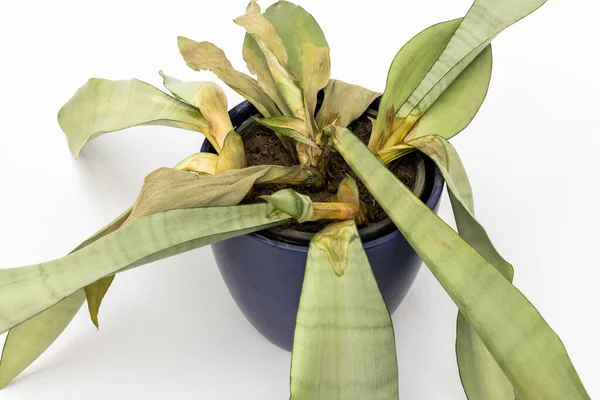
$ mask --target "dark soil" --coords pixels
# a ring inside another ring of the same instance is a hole
[[[325,175],[327,183],[321,188],[306,186],[294,186],[278,184],[256,185],[253,194],[246,202],[253,203],[260,201],[259,196],[268,195],[290,186],[300,193],[307,195],[314,201],[319,202],[330,201],[335,198],[338,186],[346,174],[351,176],[357,181],[361,201],[367,206],[369,222],[362,226],[366,226],[383,220],[388,217],[383,210],[345,162],[339,153],[333,153]],[[295,160],[286,150],[274,133],[270,130],[257,123],[253,122],[241,132],[247,157],[248,166],[267,165],[292,166],[296,164]],[[406,185],[412,189],[414,186],[416,174],[416,158],[410,154],[391,165],[391,171]],[[360,138],[367,145],[371,131],[371,121],[364,115],[351,124],[349,129]],[[282,227],[301,231],[315,233],[319,231],[326,225],[328,221],[319,221],[300,224],[294,221]]]

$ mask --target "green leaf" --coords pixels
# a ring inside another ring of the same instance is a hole
[[[386,114],[391,107],[393,115],[408,98],[425,76],[440,55],[463,19],[456,19],[433,25],[418,34],[402,47],[393,60],[388,73],[385,89],[380,102],[379,112],[376,122],[375,135],[383,135],[386,123]],[[374,136],[371,140],[375,140],[378,136]]]
[[[213,44],[208,42],[196,42],[190,39],[183,37],[178,37],[178,44],[180,52],[185,61],[189,67],[197,71],[202,70],[209,70],[220,78],[225,83],[255,106],[260,113],[265,116],[276,116],[281,114],[277,106],[265,92],[260,87],[257,81],[251,77],[234,69],[222,50]]]
[[[324,98],[323,103],[316,117],[317,126],[321,129],[331,124],[338,126],[346,127],[363,114],[375,99],[380,96],[380,93],[374,92],[360,86],[351,84],[338,80],[331,79],[324,90]]]
[[[406,135],[414,125],[473,61],[484,51],[494,37],[506,28],[531,13],[544,4],[546,0],[509,0],[505,1],[491,0],[476,0],[473,5],[439,55],[426,74],[404,102],[394,104],[395,115],[401,124],[384,142],[379,139],[378,148],[389,147],[399,143]],[[477,99],[472,99],[471,102],[476,103]],[[382,122],[377,128],[382,129]],[[432,132],[438,134],[441,132]]]
[[[246,31],[255,41],[263,54],[272,77],[282,97],[285,101],[292,115],[308,122],[310,117],[306,115],[303,92],[301,88],[295,72],[288,66],[288,56],[282,40],[277,34],[272,24],[261,14],[260,9],[254,0],[252,0],[247,9],[245,14],[235,19],[234,22],[243,27]]]
[[[418,149],[434,161],[442,173],[446,182],[459,233],[462,238],[500,272],[508,281],[512,282],[514,273],[511,265],[502,258],[493,245],[486,232],[475,218],[472,193],[466,172],[458,154],[451,144],[444,138],[437,136],[427,136],[418,138],[407,143]],[[466,394],[469,399],[514,400],[514,388],[465,317],[459,312],[457,319],[457,331],[456,346],[457,360],[462,383]]]
[[[484,50],[494,37],[506,28],[528,15],[544,4],[546,0],[509,0],[505,1],[493,0],[476,0],[456,31],[425,77],[400,108],[396,115],[401,118],[406,118],[409,114],[418,115],[426,111],[470,63]]]
[[[255,121],[264,126],[285,137],[292,139],[297,142],[305,144],[311,147],[318,148],[318,147],[309,137],[310,134],[307,129],[307,124],[303,120],[293,117],[281,116],[283,117],[254,118]]]
[[[491,77],[492,65],[492,55],[491,46],[488,46],[447,88],[423,115],[419,116],[417,125],[410,125],[417,120],[408,118],[410,122],[400,126],[401,121],[396,118],[396,135],[389,138],[394,132],[384,133],[383,149],[398,144],[406,135],[406,139],[435,134],[448,138],[457,134],[469,125],[481,106],[486,96]],[[400,105],[404,103],[438,58],[462,20],[458,19],[435,25],[425,30],[413,38],[398,54],[391,65],[386,88],[379,109],[384,111],[393,106],[394,114]],[[381,134],[385,125],[385,114],[379,113],[376,124],[377,135]]]
[[[203,132],[208,131],[208,125],[199,110],[168,95],[148,84],[135,79],[129,80],[114,81],[101,79],[90,79],[60,110],[58,116],[59,123],[67,138],[72,153],[76,158],[82,149],[89,141],[98,136],[108,132],[116,131],[139,125],[163,125]]]
[[[36,360],[59,336],[77,313],[85,301],[85,295],[82,289],[30,319],[10,329],[6,338],[0,362],[0,389],[4,388],[17,376]]]
[[[78,312],[86,298],[84,290],[80,290],[51,307],[20,324],[10,329],[5,341],[2,356],[0,360],[0,389],[2,389],[39,357],[60,335]],[[73,252],[76,252],[117,229],[129,215],[130,210],[128,210],[94,235],[78,246]],[[101,298],[97,303],[99,308]],[[97,308],[95,312],[97,318]]]
[[[192,106],[195,106],[195,95],[198,90],[205,82],[200,81],[186,82],[165,74],[162,70],[158,73],[163,79],[163,83],[166,88],[172,93],[174,97],[187,103]]]
[[[273,209],[269,204],[262,203],[253,205],[222,207],[213,207],[173,210],[149,215],[124,226],[84,248],[60,259],[32,266],[0,270],[0,333],[24,322],[92,283],[121,271],[233,237],[272,227],[290,220],[291,216]]]
[[[589,399],[561,341],[533,306],[496,268],[447,225],[416,197],[347,129],[327,129],[332,134],[337,149],[419,255],[461,311],[522,397],[528,399],[560,400],[569,399]]]
[[[330,50],[323,31],[313,16],[301,7],[287,1],[278,1],[264,11],[264,16],[273,26],[286,48],[288,57],[288,64],[295,73],[305,96],[309,115],[314,115],[318,91],[325,87],[328,83],[330,75]]]
[[[353,221],[344,221],[330,224],[311,240],[295,329],[291,368],[291,400],[335,399],[344,400],[348,399],[391,400],[398,399],[398,375],[394,333],[389,313],[379,290]]]

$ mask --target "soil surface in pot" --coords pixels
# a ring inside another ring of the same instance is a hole
[[[319,202],[330,201],[335,198],[339,184],[346,175],[352,176],[357,182],[360,194],[360,198],[368,207],[369,222],[361,226],[366,226],[383,220],[388,217],[383,210],[346,163],[340,154],[334,152],[325,175],[326,183],[321,189],[305,185],[298,186],[277,184],[257,185],[246,203],[262,202],[259,196],[268,195],[285,188],[291,187],[298,192],[308,196],[314,201]],[[253,121],[241,132],[247,157],[248,166],[265,165],[294,166],[295,162],[272,131]],[[409,188],[414,188],[416,176],[416,156],[409,154],[391,165],[390,170]],[[349,126],[348,128],[367,145],[371,131],[371,122],[367,116],[363,115]],[[315,234],[329,223],[326,221],[318,221],[299,224],[293,221],[282,227]]]

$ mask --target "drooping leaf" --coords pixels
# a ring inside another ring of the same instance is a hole
[[[346,220],[356,218],[359,214],[359,209],[357,205],[353,203],[331,202],[312,202],[308,196],[300,194],[291,189],[283,189],[272,195],[261,197],[275,208],[286,213],[293,213],[297,221],[301,223],[310,221],[325,220]],[[304,213],[299,213],[300,209]]]
[[[240,135],[233,130],[231,130],[227,135],[223,144],[223,147],[219,156],[215,169],[215,173],[218,174],[230,170],[246,168],[247,162],[243,141]]]
[[[114,81],[101,79],[90,79],[60,110],[58,116],[59,123],[67,138],[72,153],[76,158],[87,142],[102,134],[144,124],[171,126],[205,133],[208,129],[208,124],[200,112],[195,108],[172,97],[148,84],[135,79],[129,80]]]
[[[315,399],[344,400],[349,399],[398,400],[398,375],[394,333],[389,313],[380,293],[364,250],[354,221],[343,221],[330,224],[313,238],[310,245],[295,329],[291,371],[291,400],[311,400]]]
[[[252,1],[245,14],[235,19],[234,22],[243,27],[250,36],[254,39],[264,56],[267,65],[275,83],[287,105],[292,115],[297,118],[307,121],[309,120],[305,113],[304,96],[295,72],[288,65],[288,59],[286,49],[271,23],[261,14],[260,9],[256,3]]]
[[[313,16],[301,7],[287,1],[278,1],[264,11],[264,16],[273,26],[285,46],[288,56],[288,64],[298,79],[306,100],[309,115],[314,115],[318,91],[327,85],[330,75],[330,50],[323,31]]]
[[[125,225],[116,231],[73,253],[60,259],[32,266],[0,270],[0,333],[24,322],[88,285],[100,279],[130,268],[229,238],[278,225],[292,219],[289,215],[275,210],[267,203],[227,207],[211,207],[173,210],[152,214]],[[296,210],[303,204],[295,204]]]
[[[181,167],[179,169],[183,170],[190,171],[202,174],[214,175],[216,170],[217,161],[219,156],[212,153],[208,153],[202,152],[193,154],[185,159],[180,163]]]
[[[84,290],[78,290],[77,292],[38,314],[11,329],[7,335],[0,361],[0,389],[2,389],[38,358],[60,335],[72,320],[83,304],[86,298]],[[120,227],[129,214],[129,209],[120,216],[98,232],[78,246],[73,253],[83,248]],[[97,317],[97,308],[95,312]]]
[[[375,99],[380,96],[380,93],[374,92],[360,86],[351,84],[338,80],[331,79],[324,90],[324,98],[323,103],[316,117],[317,126],[321,129],[331,124],[338,126],[346,127],[364,113]]]
[[[163,84],[171,93],[174,97],[187,103],[192,106],[195,106],[195,95],[198,90],[205,82],[200,81],[186,82],[165,74],[162,70],[158,73],[163,79]]]
[[[459,156],[453,146],[444,138],[437,136],[426,136],[412,140],[407,143],[418,149],[434,161],[442,173],[447,184],[458,230],[461,237],[501,273],[508,281],[512,282],[514,273],[511,265],[502,258],[493,245],[486,232],[475,218],[472,193],[468,178]],[[457,319],[457,331],[456,346],[457,360],[462,383],[468,399],[515,400],[514,388],[499,366],[463,315],[459,312]]]
[[[30,319],[10,329],[7,335],[0,362],[0,389],[4,388],[16,377],[37,359],[58,337],[72,320],[85,301],[85,295],[82,289]]]
[[[276,116],[281,114],[277,106],[273,101],[259,86],[257,81],[251,77],[234,69],[222,50],[213,44],[208,42],[196,42],[190,39],[183,37],[178,37],[178,43],[180,52],[189,67],[195,70],[209,70],[220,78],[225,83],[255,106],[260,113],[265,116]]]
[[[318,147],[309,137],[310,134],[307,129],[307,124],[302,120],[294,117],[280,116],[282,117],[256,118],[253,120],[281,135],[292,139],[297,142],[302,143],[311,147]]]
[[[526,298],[488,261],[447,225],[416,197],[347,129],[328,129],[337,149],[419,255],[476,331],[484,344],[523,398],[551,400],[568,399],[590,399],[583,386],[560,339]]]
[[[219,153],[223,147],[223,144],[228,133],[234,129],[228,113],[228,104],[226,96],[224,92],[218,85],[211,82],[204,82],[197,90],[194,97],[194,104],[202,113],[209,125],[209,130],[205,135],[209,141]]]
[[[273,183],[291,184],[318,183],[321,179],[314,170],[300,166],[289,167],[269,166],[255,166],[243,169],[227,171],[213,176],[204,175],[168,168],[161,168],[153,172],[146,177],[144,184],[126,224],[130,223],[148,215],[173,209],[185,209],[201,207],[209,207],[239,204],[250,191],[254,184]]]

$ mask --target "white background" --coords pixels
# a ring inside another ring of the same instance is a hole
[[[0,152],[1,268],[31,264],[62,256],[126,208],[135,198],[145,175],[160,166],[171,166],[201,146],[201,135],[162,127],[144,127],[107,135],[95,141],[74,162],[56,120],[57,109],[90,77],[121,79],[136,77],[159,86],[158,69],[183,79],[216,80],[211,74],[189,71],[177,51],[176,36],[213,41],[225,50],[235,67],[246,70],[241,55],[243,30],[231,21],[245,10],[246,1],[29,0],[3,2],[0,17],[0,74],[2,78]],[[475,194],[478,216],[502,254],[516,267],[515,282],[561,336],[592,398],[600,396],[600,358],[598,228],[600,221],[597,154],[600,143],[600,100],[598,2],[591,0],[551,1],[540,10],[494,40],[494,72],[487,100],[473,124],[453,141],[467,166]],[[1,400],[42,399],[287,399],[290,355],[267,342],[245,320],[226,290],[208,247],[119,275],[102,306],[100,331],[96,331],[83,310],[56,343],[16,381],[0,393]],[[434,23],[464,15],[470,0],[372,1],[367,2],[299,0],[321,23],[332,50],[332,76],[382,92],[389,63],[403,44],[422,29]],[[455,307],[426,268],[422,269],[410,293],[393,318],[396,330],[402,400],[464,399],[454,358]],[[448,199],[444,196],[439,214],[448,221],[451,216]],[[226,88],[231,106],[242,99]]]

